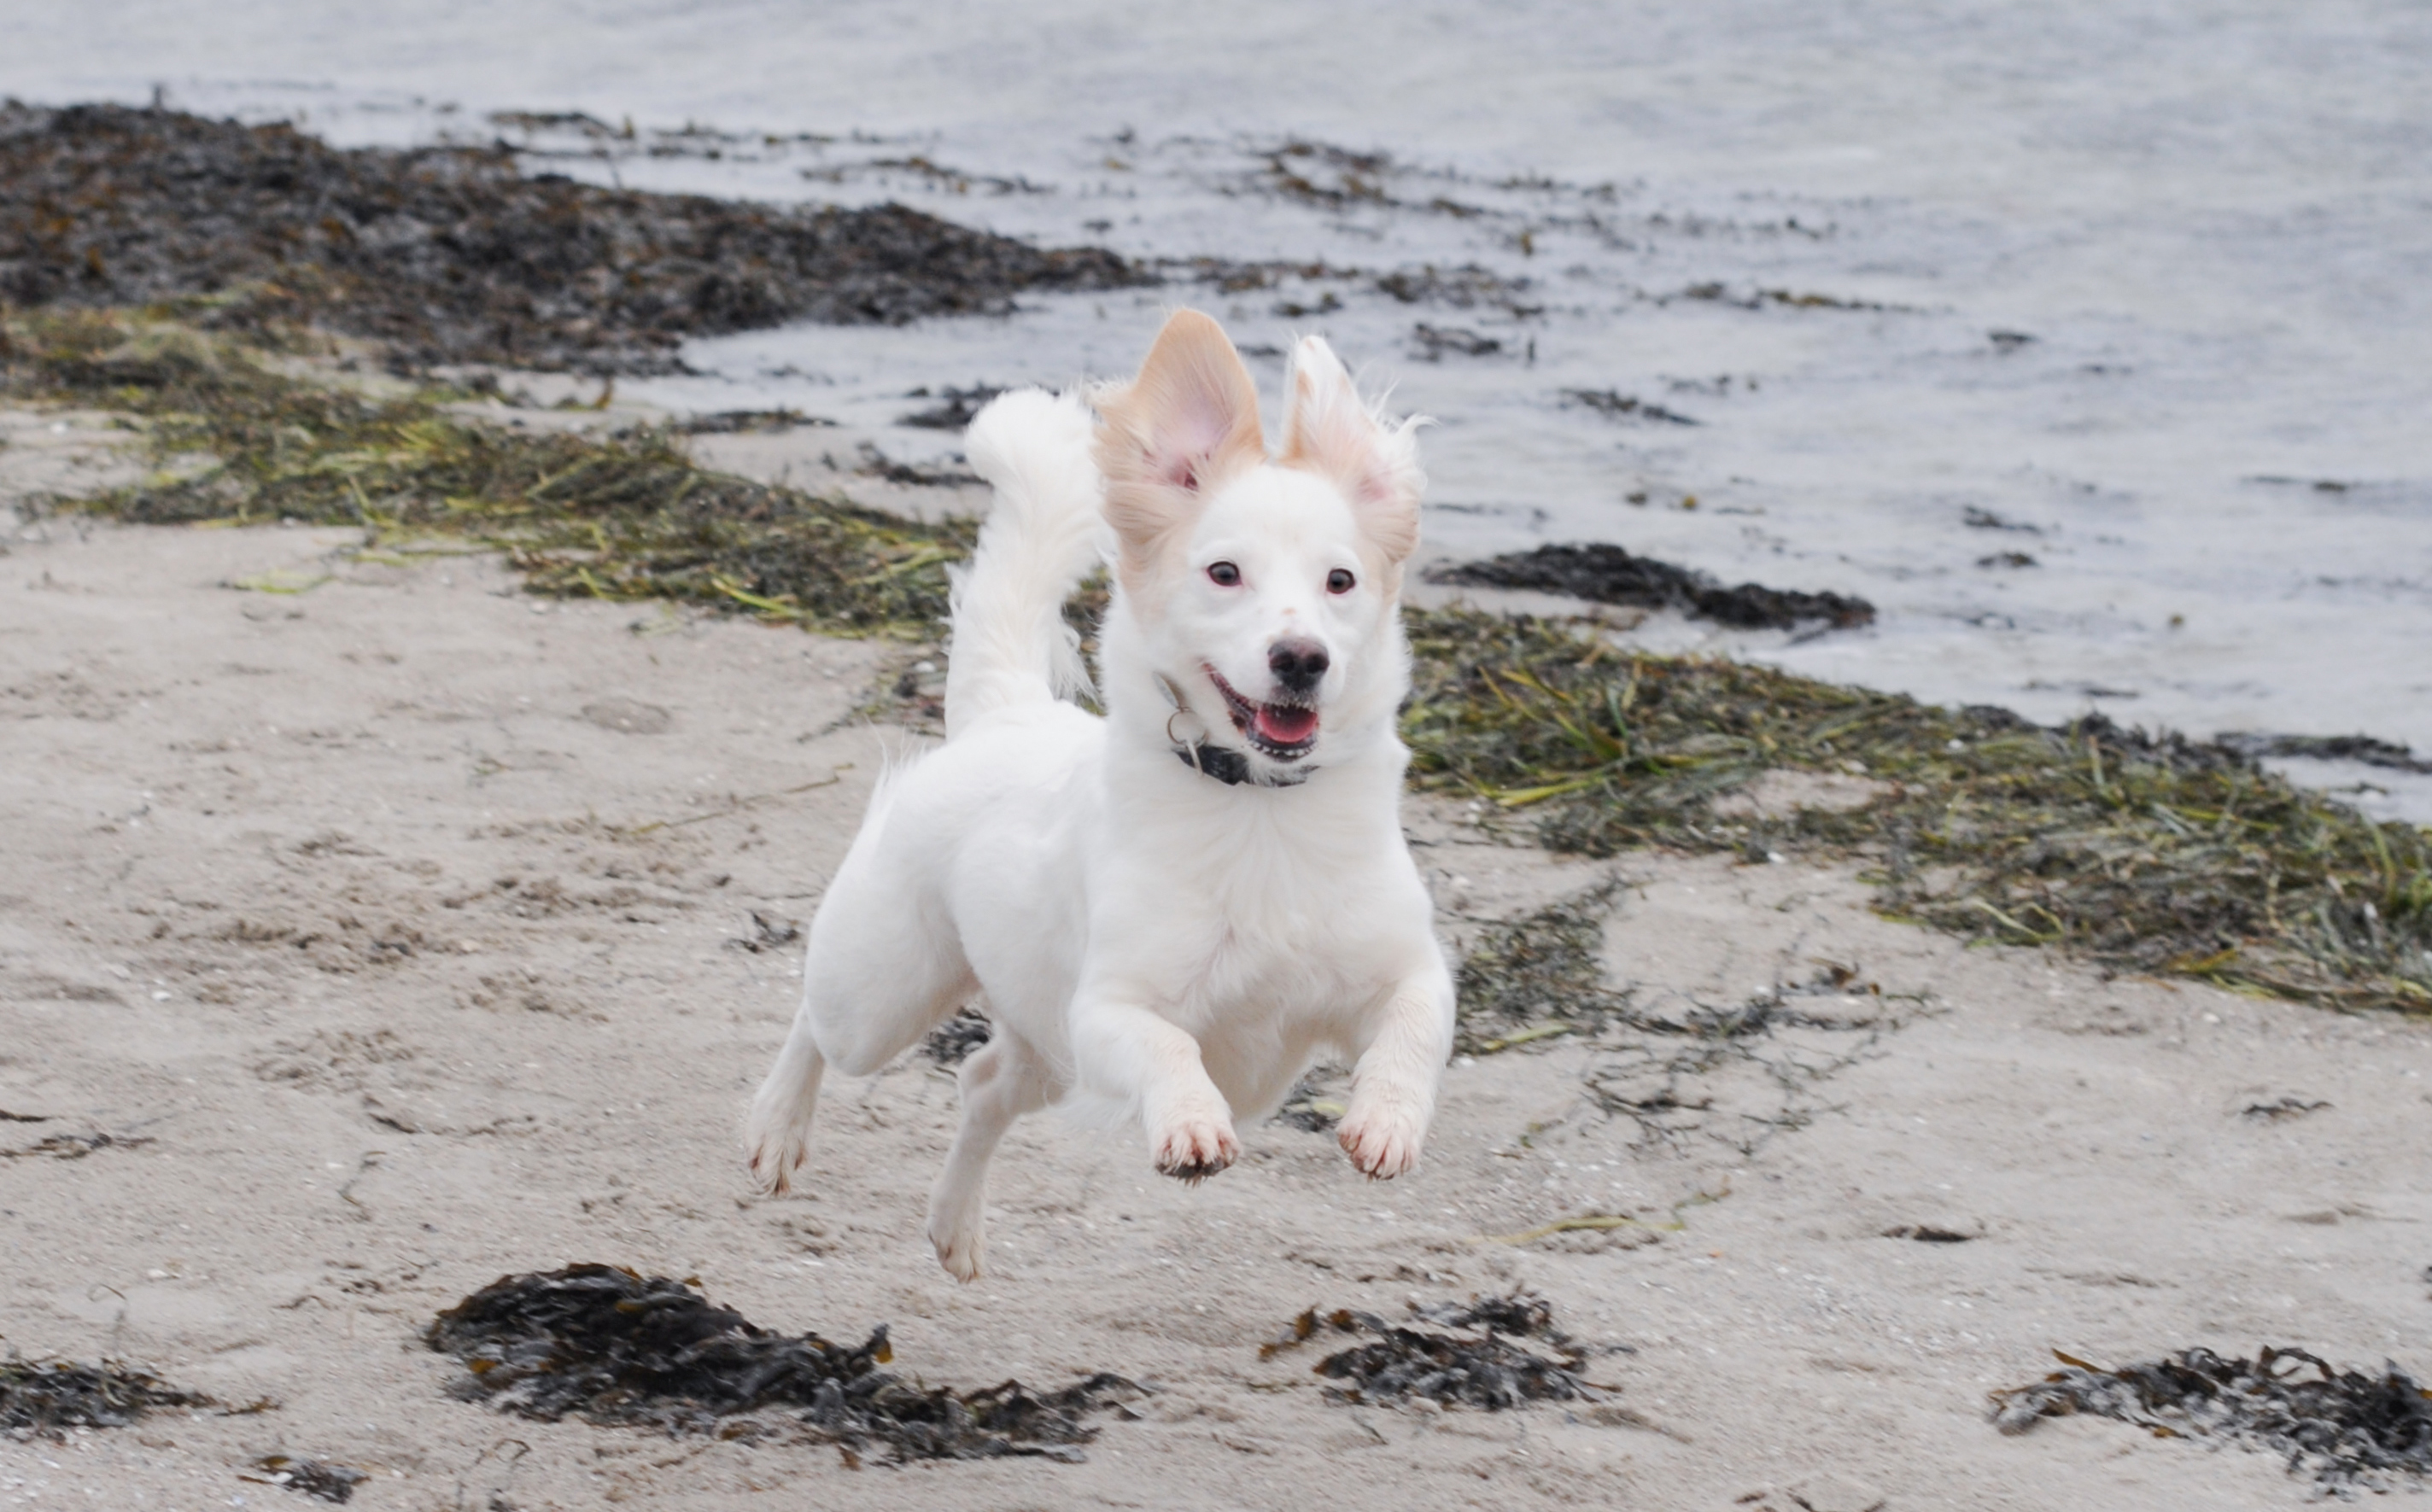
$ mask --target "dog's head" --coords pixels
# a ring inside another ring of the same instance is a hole
[[[1286,441],[1280,457],[1267,455],[1253,380],[1221,327],[1207,315],[1185,310],[1168,319],[1134,383],[1101,399],[1097,458],[1106,480],[1106,515],[1119,541],[1120,630],[1110,623],[1107,640],[1110,703],[1120,707],[1162,681],[1206,729],[1208,743],[1240,750],[1262,781],[1286,781],[1388,731],[1409,676],[1396,611],[1404,564],[1417,545],[1422,485],[1411,420],[1392,425],[1361,400],[1341,361],[1321,338],[1302,339],[1288,371]]]

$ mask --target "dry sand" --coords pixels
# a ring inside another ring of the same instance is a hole
[[[1646,1005],[1728,1004],[1840,962],[1885,993],[1805,1000],[1833,1021],[1676,1084],[1661,1133],[1588,1101],[1587,1080],[1645,1096],[1651,1052],[1549,1042],[1453,1067],[1425,1169],[1389,1186],[1358,1181],[1326,1136],[1274,1123],[1245,1130],[1246,1160],[1196,1190],[1156,1178],[1137,1143],[1029,1119],[995,1166],[989,1276],[956,1286],[920,1237],[922,1202],[955,1115],[953,1082],[920,1055],[829,1093],[803,1197],[758,1199],[737,1168],[736,1122],[790,1016],[799,957],[754,924],[806,918],[899,732],[854,720],[880,649],[645,607],[532,600],[491,560],[358,561],[346,531],[82,529],[56,520],[14,539],[0,564],[0,1110],[39,1122],[0,1122],[0,1335],[24,1354],[125,1360],[260,1414],[161,1413],[134,1428],[0,1446],[0,1504],[188,1508],[312,1504],[238,1475],[274,1451],[365,1467],[364,1508],[885,1506],[1921,1508],[2268,1507],[2306,1499],[2272,1458],[2078,1420],[2003,1438],[1985,1422],[1985,1391],[2039,1376],[2055,1348],[2121,1362],[2187,1346],[2305,1345],[2340,1362],[2426,1364],[2427,1027],[2097,974],[2047,954],[1981,949],[1875,917],[1849,871],[1632,855],[1607,957]],[[849,1339],[890,1322],[901,1372],[970,1386],[1113,1369],[1159,1387],[1072,1465],[1027,1460],[846,1469],[833,1449],[749,1447],[507,1419],[445,1394],[456,1368],[418,1341],[431,1314],[501,1274],[580,1259],[689,1277],[764,1325]],[[1327,1402],[1306,1352],[1261,1362],[1258,1347],[1310,1303],[1379,1310],[1519,1285],[1539,1289],[1596,1355],[1619,1411],[1396,1412]],[[1597,880],[1607,869],[1485,844],[1449,810],[1413,808],[1413,832],[1453,932]],[[1518,1245],[1480,1241],[1582,1212],[1625,1210],[1660,1227]],[[2241,1111],[2287,1097],[2327,1106],[2276,1121]],[[1971,1236],[1956,1244],[1884,1236],[1921,1224]]]

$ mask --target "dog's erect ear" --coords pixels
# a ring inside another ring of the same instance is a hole
[[[1097,404],[1106,425],[1095,446],[1106,483],[1106,515],[1121,542],[1125,570],[1139,572],[1155,557],[1168,533],[1195,520],[1206,497],[1235,473],[1265,460],[1255,384],[1219,323],[1197,311],[1180,310],[1168,318],[1134,382]]]
[[[1418,462],[1414,432],[1421,421],[1412,418],[1388,428],[1361,399],[1341,361],[1323,339],[1311,335],[1297,343],[1288,377],[1289,417],[1283,463],[1321,473],[1333,480],[1350,503],[1363,531],[1389,562],[1401,563],[1415,549],[1419,536],[1419,504],[1426,481]]]

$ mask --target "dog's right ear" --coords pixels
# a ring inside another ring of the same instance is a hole
[[[1135,381],[1097,404],[1106,425],[1095,446],[1106,487],[1105,514],[1119,538],[1125,575],[1141,573],[1155,560],[1170,533],[1193,522],[1207,498],[1234,474],[1266,460],[1254,381],[1219,323],[1200,311],[1175,311],[1161,329]]]

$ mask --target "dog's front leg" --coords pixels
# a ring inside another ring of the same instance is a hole
[[[1443,1068],[1450,1055],[1454,1020],[1454,989],[1449,976],[1440,962],[1405,979],[1368,1021],[1366,1043],[1359,1047],[1348,1110],[1339,1129],[1339,1142],[1355,1166],[1371,1179],[1390,1179],[1415,1168],[1433,1112]]]
[[[1227,1102],[1206,1071],[1197,1041],[1185,1030],[1151,1010],[1114,997],[1085,992],[1072,1010],[1072,1040],[1076,1067],[1084,1084],[1098,1092],[1128,1102],[1139,1110],[1157,1169],[1166,1174],[1192,1184],[1224,1170],[1239,1158],[1240,1149]]]

